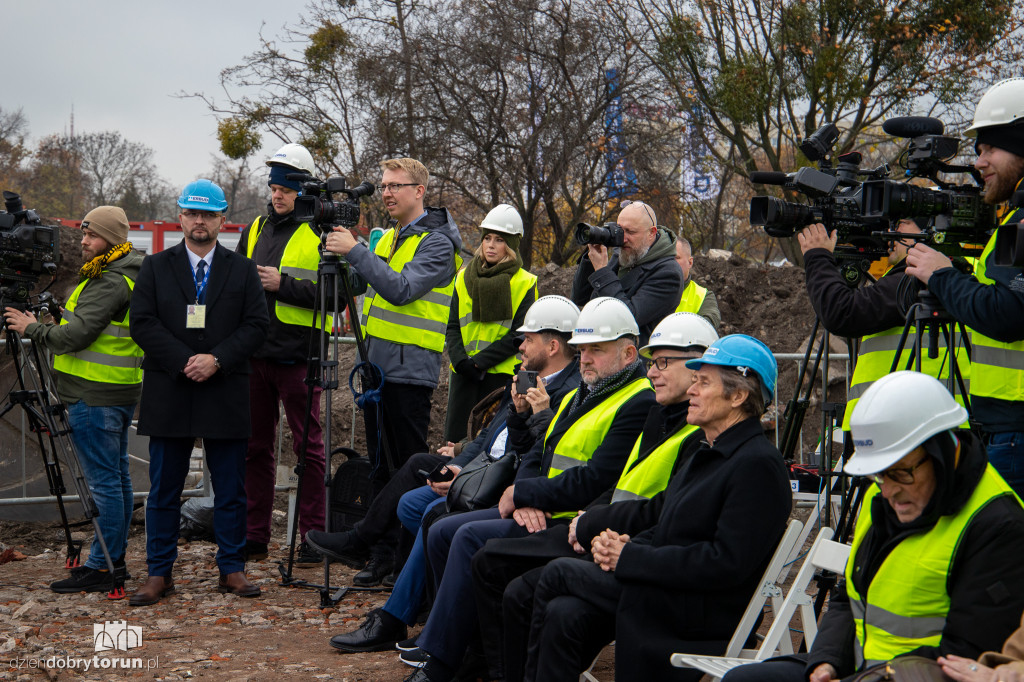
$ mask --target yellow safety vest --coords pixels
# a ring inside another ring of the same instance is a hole
[[[455,283],[454,277],[447,285],[433,289],[416,300],[404,305],[395,305],[385,300],[370,287],[364,296],[361,321],[367,335],[398,344],[414,345],[439,353],[444,349],[445,335]],[[392,243],[397,237],[397,228],[391,228],[384,233],[374,249],[374,253],[386,261],[397,273],[413,260],[421,240],[429,233],[423,232],[408,236],[391,254]],[[462,257],[455,253],[455,269],[461,269]]]
[[[625,385],[596,405],[574,422],[566,431],[555,446],[547,474],[547,478],[554,478],[569,469],[587,464],[598,446],[602,443],[613,423],[619,409],[636,395],[644,391],[654,391],[647,377],[641,377]],[[545,435],[545,452],[547,449],[547,440],[556,427],[561,416],[571,403],[578,389],[575,389],[564,396],[558,410]],[[553,513],[554,518],[570,518],[576,514],[576,510]]]
[[[698,313],[707,295],[707,289],[698,284],[691,279],[689,283],[682,293],[680,302],[675,312],[683,312]]]
[[[686,424],[682,428],[670,436],[638,463],[642,436],[638,437],[612,495],[611,503],[630,500],[649,499],[667,488],[682,443],[701,428],[697,426]]]
[[[508,333],[512,325],[512,319],[490,322],[476,322],[472,320],[472,299],[465,285],[465,269],[457,274],[455,289],[458,295],[459,307],[458,311],[461,337],[467,355],[471,358]],[[537,291],[537,277],[521,267],[512,277],[510,282],[513,317],[528,293],[532,288],[536,299]],[[517,360],[514,353],[501,362],[487,369],[488,373],[512,375]]]
[[[940,644],[951,601],[947,589],[948,578],[959,542],[974,516],[995,498],[1015,494],[990,464],[986,469],[968,501],[956,515],[942,516],[931,530],[910,536],[900,542],[883,561],[863,596],[857,592],[853,579],[857,555],[872,524],[871,511],[873,498],[881,491],[874,483],[865,495],[854,531],[850,560],[846,567],[847,589],[856,630],[855,653],[858,668],[887,661],[922,646],[936,646]]]
[[[54,359],[54,370],[97,382],[125,385],[142,383],[143,375],[141,367],[144,352],[130,337],[128,312],[123,321],[112,320],[93,342],[83,350],[56,355]],[[77,286],[65,306],[60,325],[69,324],[73,318],[78,298],[90,280],[86,279]],[[131,292],[134,288],[134,280],[122,274]],[[109,272],[104,268],[103,273]]]
[[[972,382],[969,393],[976,396],[1013,401],[1024,401],[1024,340],[1007,343],[996,341],[972,329],[971,336],[973,347],[971,366]],[[994,280],[986,276],[986,267],[994,249],[996,237],[994,232],[976,264],[975,275],[978,281],[984,284],[994,284]],[[1012,221],[1015,216],[1024,217],[1024,210],[1012,211],[1001,221],[1001,225]]]
[[[320,259],[320,240],[307,223],[302,223],[289,238],[282,255],[279,271],[297,280],[306,280],[316,285],[318,267]],[[287,304],[278,298],[275,302],[275,315],[280,322],[309,328],[313,325],[313,309]],[[255,219],[249,229],[247,244],[247,256],[251,258],[267,218],[261,216]],[[333,315],[324,314],[319,325],[324,331],[329,332],[333,329]]]

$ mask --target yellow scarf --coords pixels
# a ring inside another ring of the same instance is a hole
[[[132,250],[132,246],[130,242],[126,242],[112,247],[103,254],[92,259],[83,265],[79,272],[80,276],[89,279],[97,279],[102,277],[103,268],[108,264],[122,257],[127,254]]]

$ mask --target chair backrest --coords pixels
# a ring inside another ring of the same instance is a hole
[[[768,599],[772,599],[774,611],[779,611],[783,599],[782,582],[779,576],[784,574],[786,565],[800,537],[803,523],[795,519],[790,521],[751,599],[731,638],[724,655],[730,657],[739,656],[757,621]]]

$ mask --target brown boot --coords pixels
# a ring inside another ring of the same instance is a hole
[[[243,597],[256,597],[260,596],[261,592],[260,588],[248,580],[242,570],[225,575],[221,573],[218,585],[218,591],[222,593],[231,593]]]
[[[157,576],[150,576],[144,584],[130,597],[129,602],[130,606],[142,606],[155,604],[159,602],[161,598],[176,591],[171,577]]]

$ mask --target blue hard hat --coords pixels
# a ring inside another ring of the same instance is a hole
[[[224,191],[215,183],[207,179],[199,179],[186,185],[176,203],[182,209],[188,209],[215,212],[222,212],[227,210],[228,206]]]
[[[778,373],[776,361],[771,351],[764,343],[753,337],[742,334],[732,334],[719,339],[706,349],[701,358],[691,359],[685,363],[688,368],[696,370],[701,368],[704,364],[733,367],[745,374],[747,370],[755,372],[760,380],[765,404],[769,404],[774,396]]]

